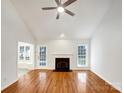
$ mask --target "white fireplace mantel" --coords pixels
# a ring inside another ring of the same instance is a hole
[[[58,55],[63,56],[61,55],[66,56],[73,56],[73,54],[66,54],[68,53],[65,54],[61,53],[63,54],[57,53],[51,55],[56,56],[60,56]]]

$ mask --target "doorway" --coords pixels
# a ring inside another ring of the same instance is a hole
[[[29,43],[23,42],[18,42],[18,54],[17,69],[17,73],[18,77],[22,76],[28,72],[29,71],[33,69],[34,69],[34,45]]]

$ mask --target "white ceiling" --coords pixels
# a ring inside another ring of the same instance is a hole
[[[25,23],[37,40],[41,40],[45,39],[49,40],[50,39],[60,39],[60,34],[63,33],[65,34],[65,39],[89,39],[92,35],[95,30],[95,29],[99,24],[106,12],[110,6],[112,0],[78,0],[66,8],[77,14],[74,17],[70,16],[69,15],[64,13],[62,14],[61,15],[59,20],[56,20],[56,10],[52,10],[46,11],[41,10],[42,7],[52,6],[56,6],[56,4],[54,0],[11,0],[13,5],[14,5],[17,10],[17,11],[22,18]],[[63,2],[65,1],[67,0],[63,0]]]

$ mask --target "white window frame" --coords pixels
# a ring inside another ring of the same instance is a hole
[[[38,49],[39,50],[38,54],[39,54],[38,66],[44,68],[42,67],[47,67],[47,47],[46,45],[40,45]],[[46,65],[42,66],[44,65],[40,65],[40,48],[42,47],[46,47],[46,62],[45,60],[46,64]]]
[[[89,63],[88,60],[89,62],[88,58],[89,60],[89,47],[88,43],[81,43],[83,44],[78,44],[77,46],[77,67],[80,67],[78,68],[83,67],[88,67]],[[78,52],[78,47],[80,46],[85,46],[86,48],[86,64],[84,65],[80,65],[78,64],[79,62],[78,55],[79,57]]]
[[[18,44],[18,60],[17,58],[18,62],[18,63],[22,63],[31,64],[35,64],[33,63],[34,61],[34,52],[33,54],[34,50],[34,45],[30,43],[24,42],[19,41]],[[25,56],[26,58],[25,53],[25,51],[24,54],[24,59],[21,60],[20,57],[21,52],[20,54],[20,47],[23,46],[24,47],[24,52],[25,50],[25,46],[26,48],[27,46],[30,47],[30,48],[29,52],[30,50],[29,58],[31,59],[27,60],[26,60]]]

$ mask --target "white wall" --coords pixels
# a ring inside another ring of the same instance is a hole
[[[71,65],[70,68],[73,69],[83,69],[85,68],[81,68],[77,67],[77,48],[78,44],[86,43],[89,44],[89,40],[50,40],[46,41],[42,41],[38,43],[37,49],[37,67],[39,62],[39,56],[38,58],[39,54],[38,53],[39,53],[38,49],[41,44],[41,46],[44,45],[47,47],[47,66],[44,68],[49,69],[55,69],[55,57],[68,57],[72,58],[69,60],[71,61],[70,64]],[[88,66],[87,68],[84,69],[89,69],[90,63],[89,63],[89,59],[87,60],[89,65]]]
[[[121,85],[122,79],[122,57],[121,50],[122,52],[121,37],[122,37],[121,34],[122,34],[121,29],[121,0],[113,0],[110,8],[106,14],[98,27],[95,32],[92,38],[91,43],[91,70],[98,74],[100,76],[104,79],[110,83],[116,88],[120,90],[121,90],[122,84]]]
[[[1,62],[2,68],[1,70],[2,74],[1,72],[2,76],[1,74],[2,81],[1,79],[2,83],[2,88],[3,88],[10,84],[17,79],[17,53],[18,45],[18,41],[33,43],[34,41],[33,37],[32,36],[23,22],[18,14],[16,10],[13,6],[9,0],[2,0],[2,13],[1,17],[2,21],[2,26],[1,24],[2,30],[2,58]]]

